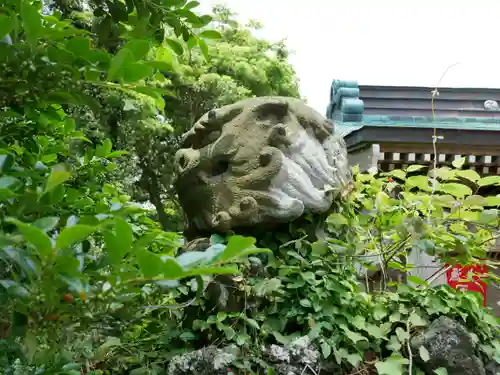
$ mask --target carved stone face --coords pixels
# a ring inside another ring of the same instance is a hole
[[[219,231],[265,223],[274,223],[291,221],[306,213],[321,213],[328,210],[335,195],[347,185],[351,178],[344,141],[334,133],[334,125],[298,99],[279,97],[265,97],[245,100],[206,113],[183,137],[182,147],[176,154],[177,177],[175,185],[181,204],[187,216],[189,233],[203,233],[214,230]]]

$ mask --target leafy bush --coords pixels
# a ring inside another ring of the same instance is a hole
[[[227,9],[218,7],[215,17],[217,31],[206,29],[213,17],[193,14],[197,2],[147,0],[122,1],[55,2],[59,11],[43,15],[40,1],[6,0],[0,8],[0,75],[0,358],[1,374],[162,374],[172,355],[207,345],[236,345],[244,355],[235,366],[245,373],[267,367],[260,355],[261,343],[285,343],[304,333],[317,340],[324,357],[333,358],[344,371],[376,370],[381,374],[401,373],[410,360],[408,338],[438,316],[447,315],[467,324],[486,357],[499,359],[498,322],[473,294],[456,292],[447,287],[430,287],[431,281],[415,277],[409,253],[420,251],[441,257],[445,263],[493,263],[485,259],[498,230],[500,198],[490,192],[500,185],[498,176],[481,178],[476,172],[462,169],[463,159],[455,162],[454,168],[439,168],[428,177],[418,165],[384,175],[356,174],[352,191],[337,204],[327,217],[312,216],[254,239],[237,235],[211,237],[206,247],[186,252],[183,240],[163,214],[179,214],[170,193],[171,157],[179,134],[207,109],[251,95],[298,95],[296,78],[286,59],[288,53],[282,43],[273,44],[252,37],[250,30],[233,22]],[[156,207],[160,225],[146,206],[131,202],[141,194]],[[378,288],[368,277],[368,270],[381,271]],[[400,283],[390,276],[397,270]]]
[[[484,263],[493,267],[495,263],[486,257],[498,234],[499,222],[498,207],[500,203],[497,196],[478,196],[478,189],[500,185],[500,177],[480,177],[473,171],[444,167],[430,172],[430,176],[421,173],[425,167],[414,165],[405,170],[396,170],[386,174],[356,174],[352,190],[326,219],[315,216],[303,222],[292,223],[290,229],[268,234],[260,243],[274,252],[268,263],[254,269],[260,260],[252,257],[244,278],[236,277],[226,283],[227,293],[218,292],[219,301],[205,300],[200,309],[187,311],[181,316],[183,326],[195,347],[200,344],[235,345],[241,348],[246,359],[236,366],[247,370],[252,367],[266,368],[266,364],[259,363],[259,349],[262,344],[277,343],[285,344],[302,335],[308,335],[317,341],[325,358],[333,358],[346,373],[376,369],[379,374],[400,374],[410,362],[408,348],[410,336],[424,329],[432,320],[444,315],[461,321],[471,330],[485,357],[500,361],[499,321],[483,307],[479,296],[473,293],[462,293],[445,286],[431,286],[434,276],[427,281],[411,274],[416,265],[408,262],[411,251],[424,252],[441,257],[443,264],[441,274],[446,270],[445,263],[464,264]],[[370,269],[383,271],[379,285],[369,282],[367,273]],[[389,276],[398,271],[401,281]],[[426,352],[424,347],[419,354],[425,358]]]
[[[1,81],[0,160],[0,302],[1,363],[6,374],[15,373],[58,374],[80,373],[79,368],[90,370],[89,358],[99,358],[104,349],[113,347],[119,339],[109,334],[119,332],[120,324],[131,323],[151,310],[149,295],[161,296],[154,301],[169,302],[162,295],[165,289],[178,288],[185,284],[197,289],[199,298],[210,275],[238,273],[238,268],[230,265],[239,257],[262,251],[240,237],[231,238],[227,247],[222,245],[205,252],[178,254],[177,250],[184,244],[178,233],[163,231],[145,208],[133,203],[109,177],[117,167],[116,160],[128,152],[113,149],[113,142],[105,137],[96,145],[86,137],[86,132],[69,113],[76,108],[93,110],[98,117],[104,114],[89,88],[101,87],[145,100],[149,97],[162,108],[165,90],[148,83],[148,78],[166,66],[162,61],[147,58],[153,43],[149,38],[152,26],[146,22],[151,14],[139,0],[127,11],[134,20],[122,48],[114,55],[96,46],[92,35],[86,30],[76,28],[56,14],[42,16],[39,1],[10,1],[2,3],[0,35],[6,36],[0,46]],[[176,31],[204,46],[204,40],[197,38],[185,24],[186,17],[201,28],[211,20],[201,19],[180,3],[169,8],[182,24]],[[129,314],[124,320],[114,318],[125,310]],[[117,15],[108,1],[111,19]],[[175,47],[181,43],[169,39],[166,43]]]

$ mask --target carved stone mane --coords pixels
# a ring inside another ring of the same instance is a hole
[[[347,185],[351,177],[347,159],[347,151],[343,139],[334,133],[334,124],[298,99],[279,97],[264,97],[244,100],[206,113],[183,137],[181,148],[176,154],[176,162],[178,173],[175,185],[181,204],[187,216],[187,233],[204,233],[212,231],[220,231],[266,223],[276,223],[292,221],[305,213],[322,213],[329,209],[335,196]]]

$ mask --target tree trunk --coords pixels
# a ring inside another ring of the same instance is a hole
[[[141,163],[140,166],[142,170],[142,178],[143,186],[147,191],[149,195],[149,200],[155,207],[157,211],[158,219],[163,230],[168,232],[170,228],[170,221],[168,216],[165,212],[165,208],[161,198],[158,178],[152,170]]]

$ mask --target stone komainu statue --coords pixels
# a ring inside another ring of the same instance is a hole
[[[298,99],[279,97],[264,97],[245,100],[208,112],[183,136],[181,148],[176,154],[176,164],[178,172],[175,185],[181,204],[187,217],[186,235],[190,237],[215,231],[219,232],[262,224],[286,222],[296,219],[306,213],[322,213],[329,209],[335,196],[344,189],[351,179],[345,143],[335,131],[333,123]]]

